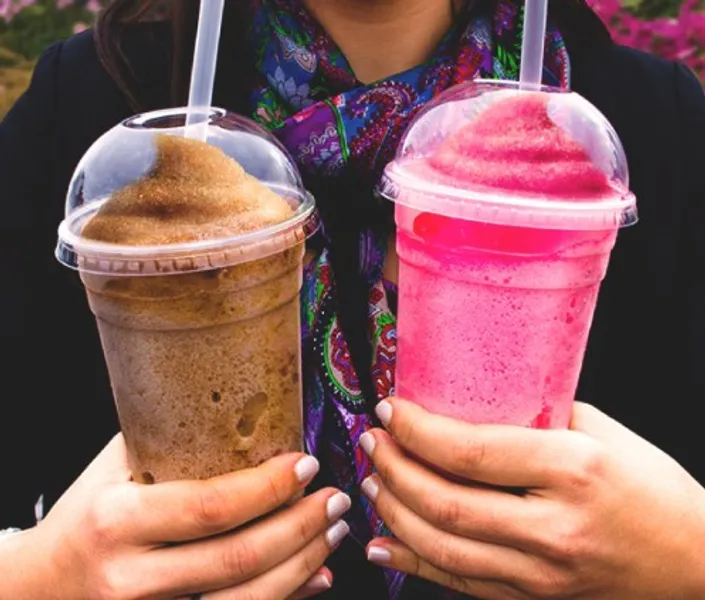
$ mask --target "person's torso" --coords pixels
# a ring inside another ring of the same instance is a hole
[[[680,460],[687,468],[703,470],[691,448],[701,429],[689,415],[691,399],[678,397],[673,391],[683,374],[680,354],[677,295],[681,285],[677,261],[682,214],[672,207],[686,191],[678,147],[674,94],[658,85],[668,86],[669,67],[650,57],[616,47],[594,57],[572,53],[574,88],[598,106],[613,123],[623,141],[631,169],[632,188],[639,200],[640,224],[621,233],[600,296],[580,382],[579,399],[593,403]],[[40,241],[47,256],[44,273],[36,273],[36,294],[50,294],[52,299],[40,321],[49,333],[46,344],[62,339],[71,340],[71,352],[58,352],[46,347],[40,354],[47,361],[52,387],[60,391],[61,405],[51,409],[53,438],[47,441],[47,504],[53,501],[118,428],[95,324],[77,279],[51,259],[56,229],[62,217],[66,186],[82,154],[103,133],[131,114],[129,106],[98,60],[90,34],[84,34],[64,43],[57,79],[56,119],[51,177],[52,192],[47,205],[42,207]],[[165,26],[140,26],[128,40],[127,54],[148,56],[138,70],[145,89],[152,89],[146,110],[169,105],[169,68]],[[348,547],[331,560],[337,577],[335,598],[356,597],[381,598],[382,573],[366,564],[362,550]],[[151,36],[159,41],[160,52],[150,52]],[[65,442],[72,439],[78,448],[70,452]],[[630,76],[622,81],[618,75],[630,70]]]

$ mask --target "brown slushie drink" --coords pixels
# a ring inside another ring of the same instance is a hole
[[[157,131],[145,138],[152,147],[149,169],[132,182],[113,191],[89,212],[62,224],[59,258],[71,255],[83,281],[98,327],[135,480],[145,483],[186,478],[205,478],[256,465],[278,453],[303,450],[300,362],[299,298],[305,238],[311,227],[312,202],[293,185],[276,190],[255,178],[219,147],[167,131]]]

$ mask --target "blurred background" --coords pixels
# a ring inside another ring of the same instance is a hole
[[[54,41],[63,39],[90,26],[101,5],[101,0],[0,0],[0,119],[28,84],[34,62],[45,47]],[[680,60],[692,68],[705,83],[705,0],[591,0],[592,5],[611,29],[615,40],[619,43],[655,53],[670,59]]]

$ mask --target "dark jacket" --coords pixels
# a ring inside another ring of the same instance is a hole
[[[89,32],[50,47],[39,61],[30,89],[0,124],[0,243],[2,262],[0,300],[0,349],[2,353],[0,388],[0,526],[31,524],[33,502],[44,492],[47,509],[118,428],[95,324],[76,276],[53,258],[57,226],[62,218],[67,185],[80,156],[104,132],[132,113],[127,103],[99,61]],[[593,403],[672,455],[705,484],[705,445],[702,441],[701,403],[705,404],[705,98],[698,80],[682,66],[616,45],[592,52],[570,47],[574,88],[601,109],[619,132],[629,159],[632,187],[638,198],[641,222],[621,233],[600,296],[581,379],[579,399]],[[169,30],[161,25],[139,25],[127,31],[123,50],[134,59],[135,76],[146,110],[169,105]],[[338,563],[336,588],[372,599],[382,597],[380,573],[365,566],[361,550],[349,546],[332,561]],[[237,111],[226,96],[217,103]]]

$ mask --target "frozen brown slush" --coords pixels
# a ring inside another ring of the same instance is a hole
[[[303,450],[299,298],[305,235],[296,229],[286,240],[264,241],[258,246],[261,257],[250,260],[242,248],[211,252],[200,257],[154,261],[152,273],[104,272],[78,266],[97,324],[135,480],[145,483],[188,478],[206,478],[256,465],[279,453]],[[81,228],[82,239],[116,247],[183,247],[204,241],[243,236],[285,223],[295,217],[295,210],[283,197],[245,172],[241,166],[220,149],[200,141],[162,133],[154,137],[156,156],[152,169],[144,177],[112,194]]]

